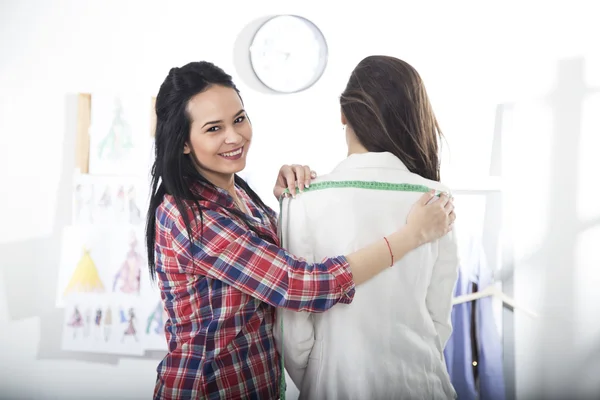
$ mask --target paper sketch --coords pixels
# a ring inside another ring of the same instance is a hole
[[[95,340],[99,340],[101,336],[102,332],[103,312],[101,308],[100,307],[96,309],[94,321],[94,336],[93,336]]]
[[[75,306],[70,320],[67,324],[71,329],[73,333],[73,338],[77,338],[78,335],[84,326],[84,321],[82,315],[79,310],[77,306]]]
[[[82,251],[82,256],[68,284],[63,293],[63,298],[73,293],[81,292],[102,293],[105,289],[100,277],[98,271],[94,262],[90,255],[88,250],[84,248]]]
[[[136,312],[140,305],[138,298],[127,298],[120,295],[111,293],[104,295],[81,295],[65,308],[65,321],[61,349],[69,351],[131,355],[144,355],[144,345],[137,334],[138,330]],[[94,316],[89,319],[82,317],[81,310],[88,308]],[[115,319],[115,311],[119,312]]]
[[[147,167],[146,163],[150,132],[151,116],[150,103],[151,97],[132,95],[106,95],[93,92],[91,106],[90,145],[89,174],[94,175],[115,175],[140,176]]]
[[[123,185],[114,180],[106,179],[100,180],[99,178],[94,184],[97,189],[99,194],[101,194],[97,201],[95,211],[95,219],[97,223],[106,224],[110,224],[127,223],[128,218],[127,211],[125,207],[125,195]]]
[[[138,200],[136,195],[137,193],[136,189],[134,185],[130,185],[128,191],[127,195],[128,207],[129,219],[129,223],[133,225],[138,225],[143,221],[142,216],[142,212],[138,204]]]
[[[111,189],[109,186],[105,186],[102,191],[102,195],[98,203],[98,206],[102,208],[110,208],[112,205],[112,198]]]
[[[131,231],[130,247],[120,267],[115,276],[112,290],[113,292],[118,290],[123,293],[132,294],[139,294],[140,288],[140,276],[142,265],[144,261],[138,250],[138,244],[135,232]]]
[[[111,186],[99,182],[94,184],[97,193],[100,197],[94,205],[94,219],[97,223],[102,224],[107,224],[114,223],[113,208],[113,195]]]
[[[118,224],[89,224],[64,228],[63,235],[57,294],[57,305],[65,308],[62,343],[62,349],[70,351],[132,355],[142,355],[146,349],[167,350],[164,330],[166,317],[162,309],[158,290],[150,281],[143,243],[144,225]],[[130,186],[123,185],[127,205]],[[155,315],[149,319],[149,314],[155,311]]]
[[[163,306],[162,302],[158,302],[156,307],[147,319],[146,334],[151,334],[164,335],[164,327],[167,316]]]
[[[118,185],[117,187],[115,199],[115,211],[117,214],[121,214],[125,213],[126,209],[125,190],[123,185]]]
[[[110,293],[139,296],[142,284],[141,273],[147,263],[142,243],[138,238],[143,237],[143,226],[135,227],[129,224],[105,225],[93,225],[74,227],[66,227],[63,232],[59,275],[57,286],[57,307],[64,307],[68,298],[76,294],[102,294],[106,296]]]
[[[150,297],[150,293],[146,293],[144,304],[145,304],[144,310],[145,314],[142,319],[144,325],[142,334],[145,348],[149,350],[162,350],[166,351],[168,349],[165,332],[165,324],[167,323],[168,317],[158,293],[153,292],[153,297]],[[153,303],[146,303],[152,299]]]
[[[109,130],[101,140],[97,149],[98,153],[98,158],[102,160],[121,160],[127,157],[130,151],[134,148],[132,128],[130,124],[125,120],[123,106],[122,102],[120,98],[114,98],[114,112]]]
[[[147,195],[149,185],[146,178],[96,176],[81,174],[76,174],[74,179],[73,194],[73,225],[77,226],[94,224],[105,225],[125,224],[142,225],[145,220],[145,211],[147,207]]]
[[[90,335],[91,330],[92,326],[92,312],[91,308],[87,307],[85,313],[84,332],[84,337],[89,337]]]
[[[110,338],[112,331],[112,311],[110,307],[107,307],[104,316],[104,339],[107,343],[110,339]]]
[[[126,337],[131,336],[136,342],[138,341],[136,324],[137,326],[137,321],[134,308],[130,308],[127,312],[127,315],[125,315],[125,311],[121,309],[121,322],[126,323],[126,327],[124,331],[123,330],[123,335],[120,342],[124,342]]]
[[[89,224],[93,223],[93,214],[94,204],[93,206],[94,197],[93,186],[85,183],[76,183],[74,193],[74,213],[73,218],[74,224]]]

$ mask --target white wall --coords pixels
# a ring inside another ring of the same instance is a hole
[[[485,6],[478,2],[401,2],[394,12],[382,1],[340,3],[326,11],[322,1],[285,2],[211,1],[93,1],[5,0],[0,3],[0,168],[2,179],[0,249],[0,398],[147,398],[152,394],[157,360],[71,355],[58,351],[62,311],[53,308],[60,229],[69,222],[69,178],[73,165],[74,125],[72,93],[129,90],[154,95],[170,67],[201,59],[211,60],[238,78],[233,62],[233,48],[244,25],[267,14],[296,13],[312,19],[327,36],[331,58],[323,79],[308,91],[285,97],[257,93],[237,80],[254,124],[255,141],[249,164],[253,171],[273,178],[281,163],[305,162],[324,174],[344,156],[344,140],[339,120],[337,99],[353,66],[367,54],[389,54],[412,63],[423,75],[452,152],[446,170],[462,177],[487,174],[497,103],[514,103],[503,143],[504,171],[509,215],[505,229],[513,240],[514,263],[514,297],[546,316],[535,322],[516,315],[516,395],[523,400],[541,392],[542,385],[552,394],[575,379],[589,391],[598,390],[600,328],[598,306],[583,297],[595,295],[600,279],[597,254],[591,251],[600,233],[598,199],[595,157],[598,146],[598,112],[579,116],[576,67],[567,65],[563,80],[568,83],[555,97],[546,97],[556,83],[559,61],[588,53],[600,33],[591,4],[568,1],[565,6],[503,2]],[[600,85],[600,78],[585,70],[586,85]],[[265,198],[270,196],[269,182],[258,189]],[[585,110],[599,106],[587,94]]]

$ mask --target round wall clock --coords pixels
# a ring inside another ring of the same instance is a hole
[[[312,86],[320,79],[327,65],[328,49],[326,41],[322,33],[314,23],[302,17],[291,15],[280,15],[269,19],[261,25],[255,34],[250,47],[250,60],[252,68],[257,78],[267,87],[274,91],[282,93],[292,93],[304,90]]]

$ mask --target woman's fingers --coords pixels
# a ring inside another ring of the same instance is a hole
[[[304,188],[309,188],[310,186],[310,182],[312,178],[311,173],[310,167],[305,165],[304,167],[303,165],[304,175],[304,181],[297,180],[303,185],[304,185]]]
[[[446,206],[450,200],[450,195],[446,192],[441,192],[439,196],[439,200],[437,200],[441,203],[439,203],[442,207],[446,207]]]
[[[297,186],[299,191],[302,192],[304,188],[305,176],[305,174],[304,167],[300,165],[293,165],[292,167],[294,175],[294,181],[291,183],[295,186]],[[289,186],[289,181],[288,184]]]
[[[293,164],[295,165],[285,165],[281,167],[276,185],[274,189],[276,196],[279,191],[287,189],[291,196],[295,197],[298,191],[302,192],[305,189],[310,187],[311,180],[316,178],[317,176],[316,172],[311,170],[309,166]]]
[[[418,201],[419,204],[424,205],[428,204],[430,200],[434,197],[435,193],[435,190],[431,190],[428,192],[424,193]]]
[[[285,185],[288,189],[290,193],[294,198],[296,194],[296,187],[295,183],[296,181],[294,172],[293,167],[288,167],[283,170],[282,173],[283,176],[285,181]]]

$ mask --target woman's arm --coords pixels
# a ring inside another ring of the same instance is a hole
[[[376,275],[391,266],[392,254],[394,263],[404,257],[407,253],[421,245],[440,238],[449,232],[455,219],[453,201],[444,193],[440,195],[439,199],[435,199],[435,191],[433,190],[424,195],[414,204],[408,217],[406,225],[387,237],[389,244],[382,238],[371,245],[351,254],[347,258],[356,285],[363,283]]]
[[[383,239],[366,248],[347,256],[347,261],[353,274],[354,282],[358,285],[368,280],[386,268],[385,261],[387,256],[391,262],[390,250],[396,261],[402,258],[410,251],[423,244],[439,238],[449,232],[456,217],[452,200],[444,192],[438,199],[435,195],[435,189],[423,195],[413,206],[408,218],[407,227],[387,237],[390,247]],[[278,200],[287,188],[293,197],[297,187],[301,192],[304,187],[308,188],[312,179],[316,178],[317,174],[308,165],[284,165],[280,168],[273,192]],[[293,226],[298,226],[303,222],[297,221]],[[291,254],[303,254],[292,251]],[[368,267],[373,262],[373,268]],[[381,249],[388,249],[387,253]]]
[[[338,302],[351,303],[356,285],[364,282],[390,266],[390,252],[383,238],[369,246],[346,256],[328,258],[319,263],[309,263],[264,240],[238,222],[221,214],[205,210],[203,223],[193,224],[193,238],[202,237],[202,241],[194,240],[191,246],[183,220],[174,206],[157,220],[167,222],[163,229],[159,228],[157,234],[168,234],[171,245],[167,251],[176,261],[175,265],[164,259],[163,268],[203,275],[220,280],[260,300],[277,307],[283,307],[302,311],[323,312]],[[442,196],[442,202],[426,203],[433,195],[426,193],[411,213],[407,225],[388,237],[395,260],[400,259],[410,250],[445,233],[451,219],[446,204],[449,198]]]
[[[319,263],[309,263],[302,259],[292,255],[279,247],[259,237],[242,223],[213,211],[203,211],[203,224],[192,224],[192,236],[194,240],[191,246],[183,220],[174,207],[165,213],[165,231],[158,229],[157,235],[166,235],[170,245],[161,251],[172,257],[164,257],[162,268],[165,272],[172,271],[204,276],[224,282],[249,295],[274,306],[314,312],[321,312],[328,309],[338,302],[351,302],[354,292],[354,283],[344,256],[325,259]],[[159,216],[159,221],[164,219]]]

